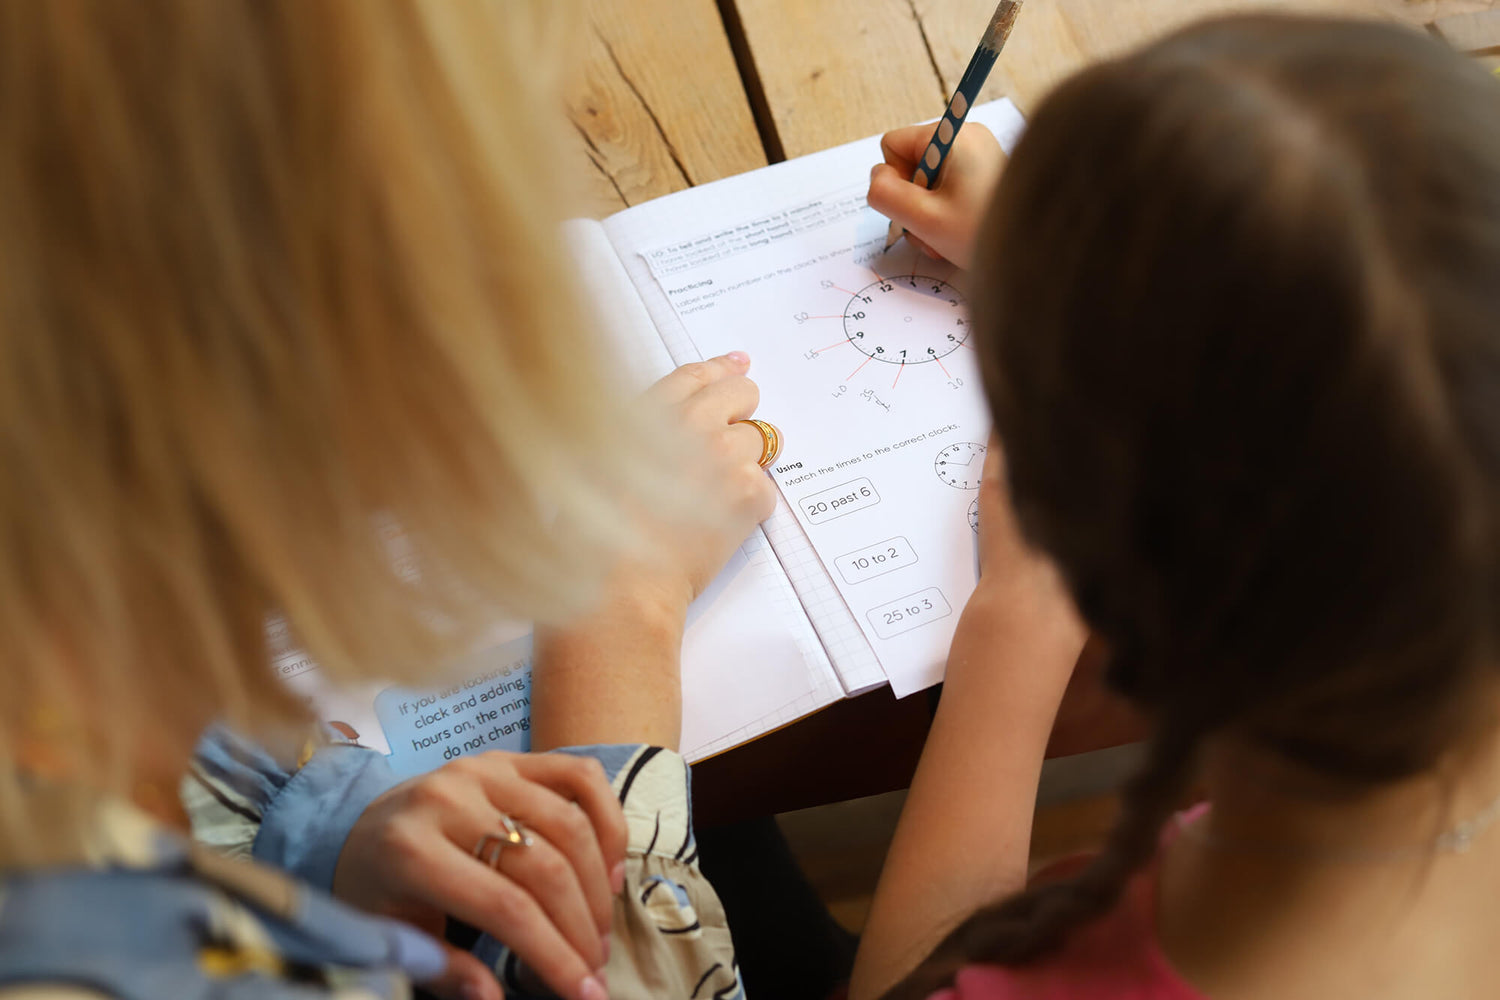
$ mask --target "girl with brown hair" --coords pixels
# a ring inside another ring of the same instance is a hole
[[[854,999],[1138,998],[1239,1000],[1493,996],[1500,969],[1494,902],[1500,886],[1500,538],[1500,87],[1489,75],[1420,35],[1382,24],[1258,17],[1208,22],[1071,78],[1039,107],[979,229],[985,179],[998,171],[1000,151],[977,130],[965,130],[943,186],[926,192],[904,182],[926,134],[912,129],[890,134],[869,201],[970,272],[986,386],[1003,449],[982,492],[982,579],[956,634],[941,706],[878,890],[854,977]],[[1147,755],[1102,852],[1025,888],[1031,810],[1048,730],[1088,629],[1109,649],[1109,683],[1141,709],[1153,729]],[[1173,817],[1192,788],[1203,787],[1208,804]]]

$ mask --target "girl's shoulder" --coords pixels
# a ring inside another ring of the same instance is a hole
[[[1111,1000],[1207,1000],[1176,973],[1160,947],[1155,918],[1158,865],[1155,861],[1131,880],[1116,908],[1100,919],[1078,929],[1058,952],[1030,965],[1015,968],[977,965],[960,970],[953,988],[935,994],[931,1000]],[[1084,868],[1090,857],[1080,854],[1054,864],[1035,876],[1039,882],[1060,881]],[[1163,846],[1173,838],[1180,825],[1174,821],[1163,835]],[[1204,806],[1183,813],[1180,823],[1195,818]]]

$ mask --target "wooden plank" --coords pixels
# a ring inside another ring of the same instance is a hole
[[[629,206],[622,191],[616,184],[597,149],[583,132],[575,129],[568,137],[573,149],[564,162],[574,171],[570,178],[571,188],[579,199],[578,203],[567,206],[569,216],[603,218]]]
[[[588,185],[596,211],[603,214],[700,183],[756,168],[767,162],[715,0],[638,0],[629,4],[591,0],[584,35],[584,70],[569,100],[569,114],[591,167]]]
[[[1136,0],[1130,3],[1111,3],[1106,0],[1062,0],[1054,4],[1043,4],[1031,13],[1045,15],[1037,20],[1049,20],[1052,36],[1073,43],[1070,47],[1042,46],[1041,54],[1017,49],[1005,68],[1011,71],[1012,92],[1024,109],[1030,110],[1057,82],[1085,64],[1121,52],[1204,17],[1254,10],[1294,12],[1380,15],[1373,0],[1257,0]]]
[[[1436,33],[1458,51],[1469,53],[1489,52],[1500,48],[1500,10],[1487,10],[1446,16],[1437,20],[1431,25]]]
[[[922,119],[940,111],[947,99],[922,40],[921,28],[909,0],[738,0],[738,13],[779,141],[790,158],[882,131],[896,124]]]
[[[938,114],[966,64],[994,7],[994,0],[740,0],[737,7],[774,126],[788,156],[795,156]],[[1500,7],[1495,0],[1086,0],[1031,0],[1022,12],[1012,38],[983,95],[988,98],[1009,94],[1027,111],[1062,77],[1091,61],[1122,50],[1202,16],[1254,8],[1396,17],[1420,26],[1442,16]]]
[[[1491,2],[1383,0],[1128,0],[1060,0],[1033,2],[1024,9],[1011,43],[994,72],[986,97],[1009,94],[1027,111],[1059,80],[1090,62],[1116,54],[1202,17],[1256,10],[1393,18],[1421,26],[1435,13],[1466,11],[1494,6]],[[914,0],[941,70],[955,79],[968,57],[976,35],[975,22],[982,23],[992,5],[988,0]]]

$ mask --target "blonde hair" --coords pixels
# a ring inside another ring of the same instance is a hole
[[[554,213],[563,197],[554,158],[560,119],[545,54],[561,48],[548,0],[503,3],[330,0],[117,3],[77,1],[0,4],[0,620],[7,684],[0,724],[0,855],[17,856],[32,779],[20,777],[15,748],[33,737],[68,748],[70,774],[91,768],[99,787],[117,787],[144,738],[191,739],[210,717],[257,725],[300,714],[266,664],[265,622],[277,614],[332,680],[411,679],[461,650],[501,615],[554,622],[581,608],[617,546],[623,506],[658,501],[651,429],[622,400],[569,282]]]

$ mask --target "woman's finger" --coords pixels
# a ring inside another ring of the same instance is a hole
[[[569,886],[575,887],[583,910],[591,915],[593,936],[601,937],[609,931],[613,906],[611,866],[607,866],[591,819],[582,808],[543,785],[515,773],[488,786],[494,807],[539,835],[539,851],[528,847],[508,848],[502,852],[502,870],[533,891],[576,945],[584,942],[573,933],[565,917],[571,920],[573,898]],[[559,860],[567,871],[557,870]],[[557,900],[556,914],[551,900]]]
[[[592,956],[587,957],[572,945],[533,896],[506,875],[491,868],[450,842],[443,842],[426,858],[427,903],[445,906],[451,915],[504,941],[547,986],[565,1000],[600,1000],[607,995],[594,972],[602,963]],[[594,934],[594,947],[602,952],[602,941]]]
[[[760,402],[760,390],[755,382],[745,376],[733,376],[719,379],[699,390],[685,400],[683,406],[689,421],[708,428],[723,426],[752,416]]]
[[[750,358],[743,352],[736,351],[700,362],[690,363],[679,367],[659,380],[647,391],[647,395],[667,405],[679,404],[701,390],[724,378],[743,375],[749,370]]]
[[[609,877],[612,891],[617,892],[622,888],[623,872],[628,833],[625,817],[618,798],[605,776],[604,769],[596,759],[562,753],[525,754],[514,760],[517,773],[552,790],[581,808],[590,820]]]
[[[726,435],[728,458],[736,464],[741,462],[758,464],[765,449],[765,439],[761,431],[749,422],[740,422],[732,425]]]
[[[448,957],[448,966],[440,977],[419,983],[424,991],[444,1000],[504,1000],[504,992],[493,972],[471,953],[447,945],[443,945]]]
[[[531,895],[574,950],[594,969],[602,967],[607,959],[605,940],[609,926],[607,914],[602,927],[572,859],[546,837],[540,825],[527,820],[530,844],[503,846],[495,868]],[[594,896],[610,904],[611,894],[594,846],[592,867],[600,869],[591,880]],[[565,803],[566,810],[582,815],[577,807]]]
[[[611,897],[608,876],[590,823],[579,808],[547,788],[517,775],[498,754],[487,760],[474,758],[449,765],[450,790],[429,792],[442,797],[437,803],[437,827],[443,835],[415,848],[426,859],[453,849],[472,856],[485,837],[503,834],[503,815],[524,822],[533,832],[531,845],[499,846],[498,871],[530,893],[571,946],[592,968],[603,964],[605,956],[603,937],[607,931]],[[421,881],[426,903],[441,908],[446,904],[445,886]],[[482,922],[475,925],[501,939],[503,928]],[[489,871],[489,864],[475,857],[471,875]],[[567,855],[548,837],[554,836],[570,841]]]

